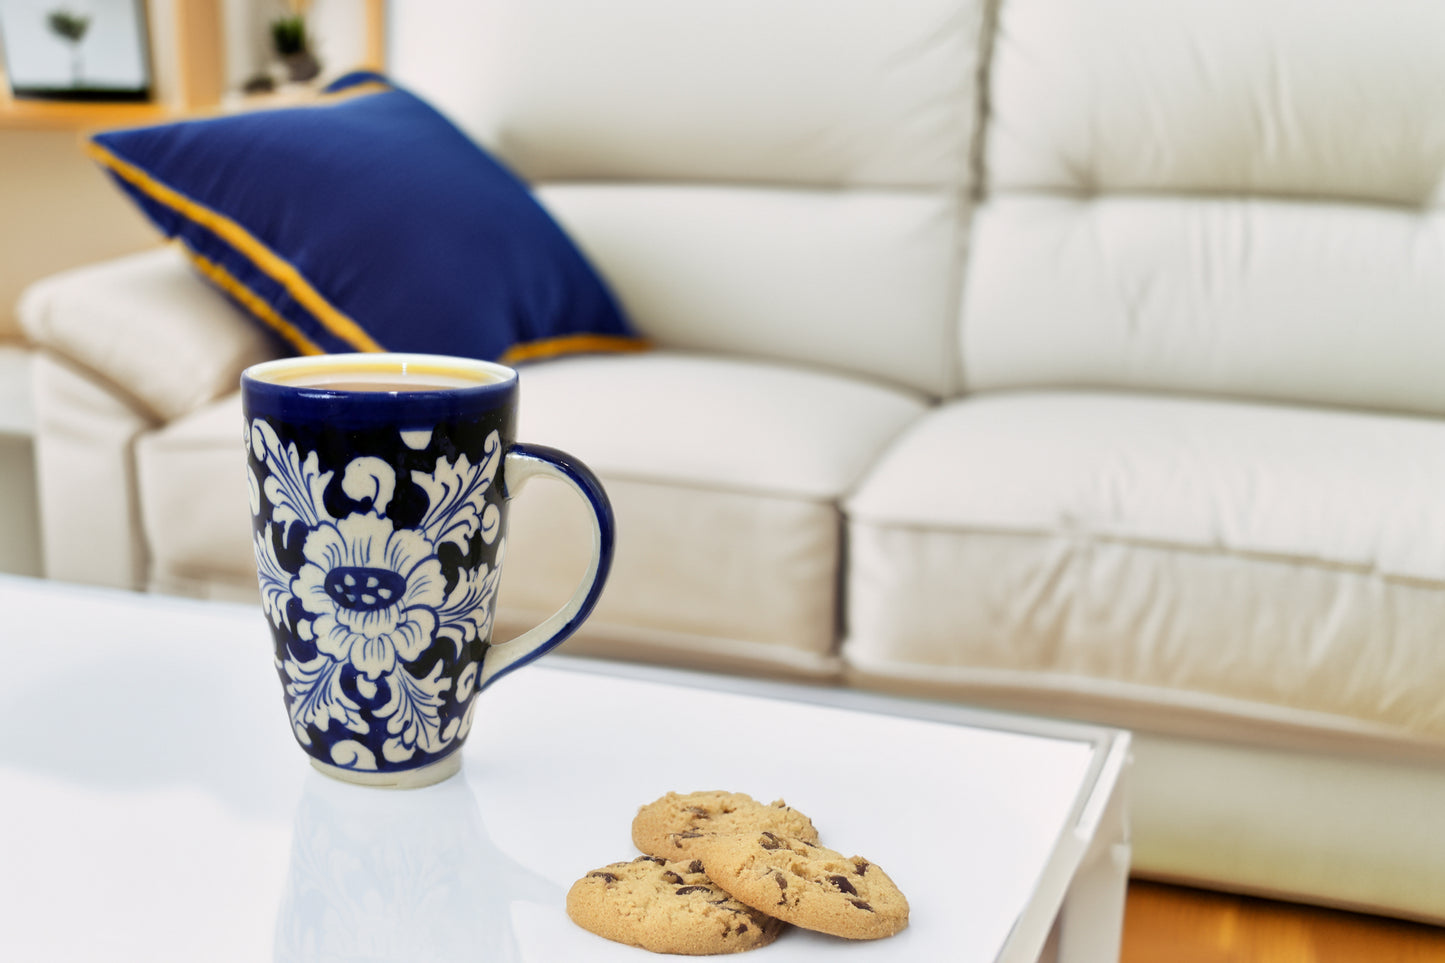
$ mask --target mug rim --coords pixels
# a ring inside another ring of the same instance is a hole
[[[435,387],[406,391],[406,397],[451,396],[502,391],[515,386],[519,375],[514,368],[495,362],[459,356],[404,352],[349,352],[296,356],[262,362],[246,367],[241,374],[241,384],[248,388],[327,397],[348,398],[360,395],[387,396],[397,394],[393,392],[374,392],[290,383],[271,379],[286,371],[319,369],[325,371],[341,369],[355,370],[358,366],[388,369],[400,366],[402,370],[396,373],[404,376],[407,366],[415,366],[419,373],[475,373],[488,375],[489,380],[478,384]]]

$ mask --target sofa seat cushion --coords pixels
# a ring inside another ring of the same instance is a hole
[[[519,438],[566,449],[607,475],[830,502],[852,488],[901,429],[926,410],[922,397],[850,378],[785,365],[677,352],[655,351],[641,356],[565,358],[520,368],[522,391]]]
[[[919,397],[853,379],[777,365],[657,351],[648,354],[560,359],[522,368],[519,438],[568,450],[597,471],[614,503],[618,534],[613,572],[599,605],[570,647],[575,651],[629,655],[735,669],[748,666],[814,675],[836,672],[842,523],[837,504],[892,438],[926,409]],[[536,621],[564,601],[585,566],[588,546],[581,507],[560,485],[532,485],[512,505],[507,561],[499,602],[498,624],[511,630]]]
[[[849,521],[846,660],[861,674],[951,684],[957,691],[1051,693],[1055,709],[1072,704],[1150,709],[1153,723],[1172,713],[1257,739],[1260,723],[1445,745],[1445,648],[1438,643],[1445,612],[1445,424],[1416,418],[1124,394],[1043,392],[978,396],[948,404],[915,423],[844,505]]]

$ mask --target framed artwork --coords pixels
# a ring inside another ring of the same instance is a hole
[[[5,73],[14,98],[92,101],[147,101],[152,93],[145,0],[0,0],[0,48],[3,52]]]

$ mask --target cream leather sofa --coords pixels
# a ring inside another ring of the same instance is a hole
[[[390,71],[521,171],[604,273],[656,352],[540,363],[523,371],[522,436],[570,450],[598,469],[616,503],[620,533],[613,581],[574,651],[843,683],[1130,726],[1138,735],[1133,799],[1136,873],[1445,921],[1445,77],[1445,7],[1431,0],[1308,4],[1278,0],[905,0],[409,2],[392,5]],[[55,578],[217,597],[254,598],[236,393],[238,371],[277,349],[167,249],[47,278],[22,300],[23,324],[41,351],[35,378],[45,557]],[[524,625],[565,598],[583,561],[582,527],[565,494],[534,485],[517,504],[499,625]]]

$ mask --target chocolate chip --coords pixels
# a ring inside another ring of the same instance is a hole
[[[856,907],[869,912],[874,912],[873,908],[866,902],[860,899],[854,899],[849,901]]]
[[[674,885],[682,885],[684,881],[681,876],[671,871],[665,871],[662,875],[663,880]]]
[[[689,830],[677,834],[673,834],[675,837],[685,839],[701,838],[707,834]]]
[[[701,873],[705,872],[703,865],[700,860],[694,860],[690,863],[687,871],[690,873]]]
[[[865,875],[867,870],[871,864],[867,861],[857,857],[855,864],[855,873],[861,876]]]
[[[665,864],[667,860],[657,857],[648,855],[645,855],[634,858],[633,863],[644,862],[652,862],[658,864]]]
[[[711,892],[710,887],[701,885],[691,885],[678,888],[675,892],[676,895],[683,895],[695,892]]]
[[[739,923],[737,931],[740,934],[748,931],[748,927],[746,923]]]
[[[855,896],[859,894],[846,877],[839,875],[832,875],[827,878],[834,886],[844,893]]]
[[[774,879],[780,889],[787,889],[787,879],[780,873],[774,870]]]
[[[763,838],[759,841],[759,845],[766,850],[775,850],[783,848],[783,843],[777,836],[770,832],[764,832],[762,833]]]
[[[707,810],[701,807],[694,806],[692,807],[687,807],[685,811],[693,814],[697,817],[703,819],[710,819],[711,817]]]
[[[586,874],[590,877],[595,877],[603,879],[605,882],[610,883],[618,881],[619,877],[610,873],[601,871],[597,871]]]

